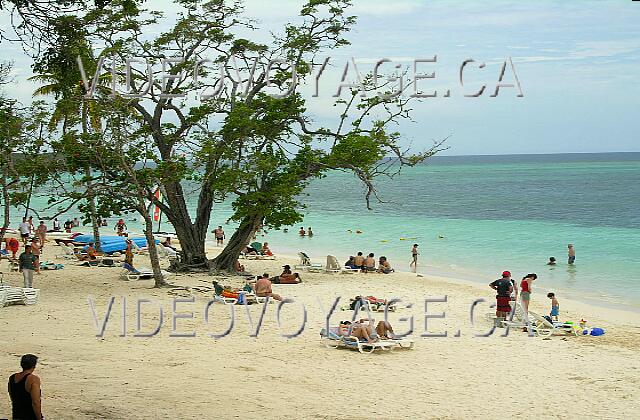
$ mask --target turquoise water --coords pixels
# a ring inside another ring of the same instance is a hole
[[[286,232],[270,231],[262,240],[269,241],[273,251],[293,254],[304,249],[315,261],[323,261],[328,252],[343,260],[359,251],[387,256],[396,269],[409,270],[411,244],[420,244],[419,272],[435,274],[487,283],[508,269],[517,277],[535,271],[539,276],[538,285],[570,298],[617,301],[640,308],[640,210],[640,153],[607,154],[443,157],[432,159],[429,164],[407,169],[395,179],[381,181],[379,187],[384,203],[374,203],[374,211],[366,211],[361,184],[349,174],[334,173],[311,184],[302,200],[307,205],[304,222]],[[223,203],[215,208],[210,225],[223,224],[230,215],[230,205]],[[566,265],[567,243],[575,244],[577,258],[574,266]],[[297,236],[297,229],[302,226],[312,226],[315,234],[312,238]],[[545,264],[550,256],[557,257],[558,265],[551,268]],[[234,225],[226,225],[225,229],[230,233]]]

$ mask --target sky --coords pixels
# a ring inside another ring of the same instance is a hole
[[[420,73],[435,72],[435,79],[420,81],[420,90],[426,92],[435,90],[439,96],[412,103],[412,121],[404,121],[394,128],[402,134],[403,143],[417,150],[428,148],[433,141],[449,136],[447,155],[558,153],[640,151],[640,3],[628,0],[608,1],[508,1],[354,0],[351,14],[358,16],[358,24],[348,35],[351,45],[325,54],[330,60],[329,71],[320,81],[320,97],[312,99],[310,89],[305,90],[309,111],[318,123],[330,124],[336,120],[336,110],[332,105],[340,74],[346,62],[353,56],[361,74],[371,71],[378,60],[387,58],[413,71],[413,59],[437,59],[436,63],[420,64]],[[263,30],[281,31],[286,23],[295,20],[302,1],[294,0],[246,0],[246,13],[259,21]],[[2,59],[15,61],[15,83],[5,89],[9,95],[29,103],[34,86],[25,80],[30,76],[30,62],[19,46],[2,42]],[[517,88],[501,88],[497,97],[492,97],[504,61],[508,62],[503,83],[514,83],[514,67],[523,95],[519,97]],[[465,67],[464,87],[460,86],[459,77],[460,66],[467,58],[477,61]],[[150,5],[172,12],[168,2],[153,0]],[[486,88],[482,96],[465,97],[484,84]],[[0,23],[6,27],[7,17],[1,16]],[[443,96],[449,89],[450,97]]]

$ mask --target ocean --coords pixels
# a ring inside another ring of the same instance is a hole
[[[353,175],[336,172],[312,183],[300,200],[305,203],[304,221],[286,232],[272,230],[258,240],[267,241],[276,253],[294,254],[304,250],[316,262],[323,262],[329,252],[343,262],[358,251],[387,257],[396,270],[409,271],[412,243],[419,243],[418,273],[431,274],[488,284],[507,269],[518,279],[530,272],[538,273],[537,287],[556,292],[557,296],[587,301],[600,301],[640,309],[640,153],[606,153],[602,154],[566,154],[434,157],[425,164],[403,170],[397,177],[377,182],[383,203],[373,202],[373,211],[366,210],[363,187]],[[222,224],[230,237],[234,224],[224,225],[232,210],[229,203],[216,204],[210,227]],[[567,265],[567,246],[574,243],[577,257],[574,266]],[[300,237],[297,233],[300,226],[313,227],[314,237]],[[558,260],[556,267],[545,265],[552,255]]]

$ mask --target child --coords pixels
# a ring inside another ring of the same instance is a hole
[[[553,320],[558,321],[559,311],[559,303],[555,296],[554,292],[550,292],[547,296],[551,299],[551,303],[552,307],[551,310],[550,315]]]

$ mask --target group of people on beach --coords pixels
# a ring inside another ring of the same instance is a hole
[[[382,274],[389,274],[393,272],[393,270],[386,256],[379,257],[378,261],[378,265],[376,268],[376,262],[374,253],[369,253],[366,258],[362,252],[358,252],[356,256],[350,256],[348,261],[344,265],[345,267],[353,269],[358,269],[365,273],[374,272]]]
[[[512,279],[510,271],[504,271],[501,278],[496,280],[488,285],[496,291],[496,317],[499,319],[506,319],[512,311],[511,302],[517,302],[519,296],[526,317],[529,311],[533,282],[539,277],[534,273],[530,273],[524,276],[520,282],[519,288],[514,279]],[[551,301],[550,319],[557,320],[559,315],[559,304],[554,292],[551,292],[546,295]]]

